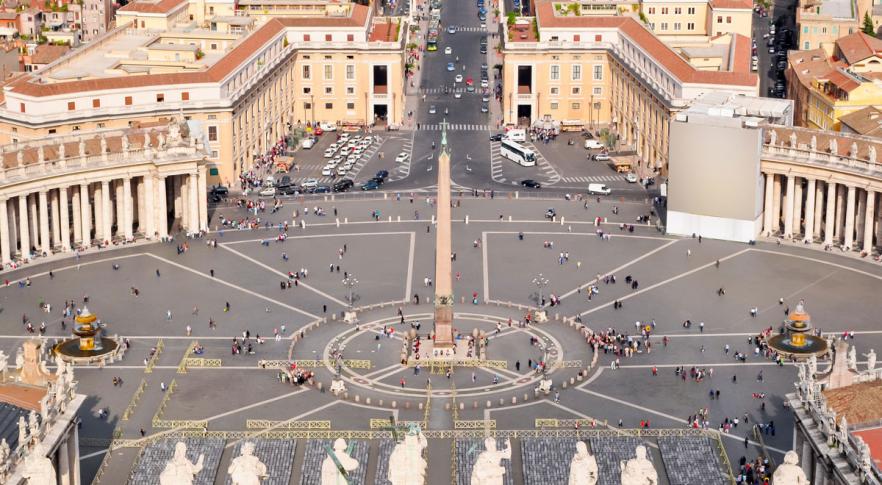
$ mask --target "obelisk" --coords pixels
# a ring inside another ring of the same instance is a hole
[[[447,123],[446,119],[441,123],[442,131],[441,150],[438,160],[438,174],[436,216],[436,248],[435,261],[434,346],[434,350],[451,349],[455,346],[452,327],[453,311],[452,269],[451,260],[452,249],[451,238],[452,234],[451,225],[451,206],[450,157],[446,134]]]

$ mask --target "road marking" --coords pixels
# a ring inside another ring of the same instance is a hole
[[[482,254],[483,276],[483,285],[484,301],[490,301],[489,286],[489,268],[487,246],[487,232],[482,232]]]
[[[168,264],[195,274],[211,281],[214,281],[256,297],[304,315],[316,320],[320,318],[319,316],[285,303],[273,299],[261,294],[218,278],[214,278],[206,274],[159,256],[149,253],[143,253],[146,255]],[[228,249],[229,250],[235,252],[234,250]]]
[[[654,284],[642,289],[633,292],[618,299],[620,301],[626,300],[671,282],[690,275],[716,264],[715,262],[710,262],[706,264]],[[579,316],[584,316],[604,308],[609,305],[605,303],[580,313]],[[725,261],[733,258],[750,251],[750,249],[744,249],[725,257],[719,259],[718,261]]]

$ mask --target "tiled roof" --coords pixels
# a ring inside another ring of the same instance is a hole
[[[66,54],[70,49],[70,47],[66,45],[57,45],[45,44],[38,46],[35,53],[31,57],[31,64],[46,65],[56,60]]]
[[[398,31],[396,22],[386,21],[384,22],[379,22],[372,25],[371,31],[369,37],[369,42],[393,42],[397,40],[397,35]]]
[[[849,425],[856,425],[876,421],[882,418],[882,384],[878,381],[871,381],[834,389],[822,391],[827,400],[828,406],[840,416],[845,416]]]
[[[819,48],[814,50],[802,51],[792,50],[788,52],[788,58],[790,67],[800,83],[807,88],[810,88],[813,80],[821,78],[825,78],[834,70],[830,64],[823,49]]]
[[[869,106],[859,110],[840,116],[839,121],[857,134],[878,137],[882,136],[882,110],[875,106]]]
[[[736,40],[735,57],[744,57],[745,63],[737,59],[732,64],[736,70],[730,71],[704,71],[696,69],[664,43],[637,20],[631,17],[591,16],[556,16],[551,2],[541,2],[536,5],[537,18],[540,29],[545,28],[578,28],[601,29],[617,29],[628,37],[657,61],[672,75],[684,83],[705,84],[723,84],[745,86],[756,86],[759,78],[750,71],[749,65],[746,61],[749,57],[749,45],[744,42],[742,38]]]
[[[369,7],[361,5],[354,5],[350,17],[313,17],[291,18],[273,18],[247,37],[206,71],[157,74],[132,75],[50,83],[40,83],[38,76],[28,76],[10,84],[14,93],[40,97],[72,94],[80,92],[181,84],[194,84],[219,82],[261,47],[287,27],[348,27],[365,26],[369,16]]]
[[[860,31],[843,37],[836,40],[836,46],[841,54],[850,65],[861,61],[881,51],[882,51],[882,40],[870,36]]]
[[[721,9],[746,9],[751,10],[753,7],[753,0],[711,0],[711,4],[712,8]]]
[[[157,13],[168,13],[180,5],[187,2],[187,0],[161,0],[157,1],[145,0],[136,0],[124,6],[117,10],[118,12]]]
[[[850,92],[859,87],[860,83],[840,70],[838,69],[831,71],[827,78],[827,80],[835,85],[843,91]]]

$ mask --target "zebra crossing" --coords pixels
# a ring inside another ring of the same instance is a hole
[[[552,185],[561,181],[561,176],[554,167],[541,153],[532,143],[524,142],[521,145],[532,150],[536,154],[537,162],[536,167],[539,171],[539,175],[544,176],[545,180],[539,181],[546,185]],[[492,141],[490,145],[491,179],[499,183],[505,183],[509,181],[504,175],[504,167],[506,163],[513,163],[501,157],[500,148],[501,142]],[[511,180],[512,185],[519,182]]]
[[[478,26],[462,26],[460,27],[456,27],[456,32],[486,32],[487,30],[488,29]],[[446,33],[446,28],[445,31]]]
[[[458,92],[464,95],[470,96],[474,95],[481,96],[486,93],[481,92],[481,87],[472,92],[468,92],[466,88],[459,88],[452,90],[447,88],[449,92],[445,93],[445,87],[433,87],[431,88],[420,88],[419,91],[420,94],[447,94],[451,95],[454,93]]]
[[[545,174],[547,181],[546,183],[550,185],[557,183],[561,180],[561,176],[553,166],[531,142],[527,142],[522,144],[531,149],[536,154],[537,162],[537,166],[540,171]]]
[[[563,177],[561,180],[566,183],[579,183],[602,182],[624,181],[625,177],[622,175],[604,175],[602,176],[592,176],[570,177]]]
[[[447,131],[491,131],[489,125],[479,124],[448,123]],[[432,124],[420,124],[418,131],[441,131],[442,129],[440,123],[436,123]]]
[[[403,179],[409,176],[411,167],[413,148],[413,135],[411,138],[402,144],[401,151],[408,154],[408,157],[403,161],[397,162],[390,175],[389,180],[392,181]]]

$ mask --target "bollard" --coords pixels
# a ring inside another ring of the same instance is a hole
[[[450,404],[451,403],[447,402],[445,404],[445,411],[449,411],[450,409]]]
[[[562,384],[562,388],[565,389],[567,388],[567,383],[565,380]]]
[[[391,224],[392,220],[392,216],[388,216],[388,222],[390,222]]]
[[[490,408],[492,405],[491,401],[489,400],[487,400],[486,403],[486,408]]]
[[[349,395],[348,392],[344,392],[343,397],[345,397],[343,398],[347,400],[349,399]]]
[[[432,215],[431,224],[433,224],[433,226],[436,222],[436,218],[434,214]]]
[[[370,405],[371,403],[370,397],[367,397],[365,400],[365,404]]]
[[[348,222],[348,217],[345,217],[344,220],[344,224],[347,224]]]
[[[473,401],[473,409],[477,409],[478,407],[478,405],[477,401]]]
[[[563,226],[564,224],[565,218],[562,216],[560,219],[560,225]]]
[[[404,406],[405,409],[409,410],[411,406],[411,405],[410,401],[405,401]]]
[[[524,401],[528,401],[529,397],[529,394],[528,393],[524,393],[523,399]]]
[[[513,405],[517,404],[517,398],[516,396],[512,396],[511,403]]]
[[[508,217],[508,222],[512,222],[512,217],[510,214]]]
[[[469,224],[469,217],[467,214],[465,217],[465,224]]]
[[[384,200],[387,200],[388,198],[388,193],[384,192],[383,194],[384,196]]]
[[[418,410],[423,410],[423,404],[424,403],[420,402],[418,404]]]
[[[317,386],[319,391],[322,392],[323,390],[323,383],[321,382],[319,382]]]
[[[519,197],[519,193],[517,190],[515,193],[515,199],[518,199]]]
[[[336,320],[336,313],[333,313],[331,316],[332,321],[333,320]]]
[[[501,398],[499,400],[499,406],[503,406],[504,402],[504,400],[505,399]]]
[[[354,400],[357,403],[361,402],[360,401],[360,397],[359,395],[355,395]]]
[[[461,402],[459,404],[459,409],[460,411],[464,410],[464,404],[465,403]]]
[[[382,408],[383,404],[383,400],[381,400],[383,399],[379,400],[379,406],[381,406]]]
[[[401,222],[401,216],[399,216],[401,215],[397,216],[397,222]]]

